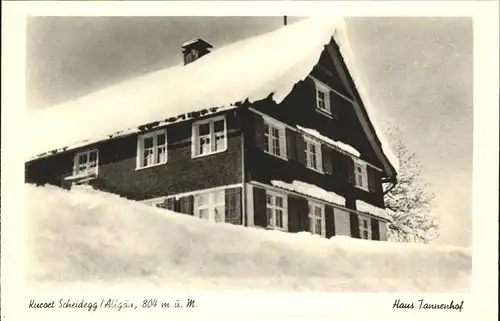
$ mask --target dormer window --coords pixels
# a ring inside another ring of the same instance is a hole
[[[316,90],[316,106],[317,110],[324,113],[331,114],[330,97],[330,89],[327,85],[316,79],[314,79]]]

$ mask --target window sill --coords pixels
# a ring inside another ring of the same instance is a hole
[[[89,181],[94,179],[97,178],[97,173],[88,173],[84,174],[78,174],[69,176],[64,178],[64,180],[69,181]]]
[[[361,190],[368,192],[370,192],[368,188],[366,186],[366,188],[361,186],[355,185],[354,184],[355,187]]]
[[[282,159],[288,161],[288,158],[284,156],[280,156],[272,153],[268,151],[264,150],[264,154],[265,153],[274,157]]]
[[[222,153],[227,151],[227,147],[223,149],[218,151],[203,154],[195,155],[192,154],[191,157],[193,159],[199,158],[203,158],[203,157],[217,154]]]
[[[325,174],[325,172],[321,170],[314,168],[310,167],[306,165],[306,169],[307,168],[313,171],[321,174]]]
[[[136,167],[135,170],[137,171],[145,169],[147,169],[163,165],[166,165],[167,163],[168,162],[164,162],[156,164],[140,167]]]
[[[284,232],[288,232],[288,230],[284,228],[277,227],[271,226],[267,226],[266,229],[269,230],[274,230]]]
[[[322,114],[332,119],[333,119],[333,115],[331,114],[332,113],[325,110],[321,109],[317,107],[316,106],[316,110],[317,112]]]

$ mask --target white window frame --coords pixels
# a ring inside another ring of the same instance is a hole
[[[331,116],[330,95],[331,88],[327,85],[317,79],[313,78],[315,85],[316,106],[316,110]],[[320,106],[321,98],[320,99],[320,94],[321,92],[324,96],[323,100],[324,108]]]
[[[368,164],[365,162],[358,159],[354,159],[354,174],[353,172],[354,178],[355,186],[363,190],[368,191],[369,191],[368,180],[367,168]]]
[[[359,215],[359,226],[360,238],[363,239],[371,240],[372,238],[371,225],[371,221],[369,218]],[[364,232],[366,232],[366,237],[364,236]],[[365,226],[365,221],[366,223],[366,229]]]
[[[166,164],[168,160],[168,150],[167,133],[167,129],[165,128],[154,131],[138,135],[137,146],[136,165],[136,169],[141,169],[148,168],[161,165]],[[144,154],[145,150],[144,145],[144,141],[149,138],[153,138],[153,147],[147,149],[152,149],[153,154],[153,162],[147,165],[143,165],[144,163]],[[155,162],[158,158],[158,152],[160,149],[164,149],[164,159],[159,162]],[[157,137],[162,134],[165,136],[165,143],[162,145],[158,145]]]
[[[310,232],[313,234],[322,235],[320,236],[326,237],[326,229],[325,212],[325,208],[324,204],[323,204],[310,201],[308,203],[309,208],[308,213],[310,225]],[[320,233],[317,233],[316,226],[316,225],[318,221],[318,218],[321,224],[321,229]],[[316,213],[316,209],[320,209],[321,213],[319,217]]]
[[[193,122],[192,127],[192,158],[196,158],[223,152],[227,150],[227,121],[225,115],[221,115],[219,116],[213,117],[199,121]],[[200,151],[201,138],[208,138],[210,143],[208,151]],[[199,130],[200,126],[205,124],[209,124],[209,133],[201,137],[199,134]],[[225,121],[224,122],[224,131],[215,132],[214,123],[221,120]],[[223,134],[222,148],[216,150],[215,144],[217,135]]]
[[[99,154],[98,149],[91,149],[76,153],[74,157],[73,170],[73,176],[78,178],[82,177],[97,176],[98,172],[99,162]],[[87,158],[87,162],[84,164],[79,164],[80,156],[85,155],[86,153]],[[92,166],[90,159],[90,154],[95,152],[96,156],[95,161],[95,165]],[[82,166],[86,168],[82,170],[80,169]]]
[[[287,195],[285,194],[270,190],[266,190],[266,216],[267,228],[272,229],[284,231],[288,231],[288,218]],[[276,221],[276,214],[277,210],[282,210],[282,227],[277,226]],[[282,207],[276,206],[276,197],[282,198]],[[269,221],[268,212],[270,208],[272,217],[271,224]],[[271,197],[271,203],[273,204],[268,204],[268,196]]]
[[[318,172],[323,173],[322,154],[322,147],[321,143],[305,135],[304,134],[305,151],[306,163],[306,167],[307,167]],[[312,154],[313,154],[309,149],[310,146],[315,146],[315,152],[314,154],[316,158],[316,167],[313,166],[312,159]]]
[[[274,121],[268,118],[264,118],[264,128],[266,125],[268,130],[264,130],[264,137],[267,144],[267,149],[264,145],[264,151],[269,154],[283,159],[287,160],[286,139],[286,126],[276,121]],[[277,140],[278,142],[278,153],[275,152],[273,142]],[[278,132],[278,137],[273,136],[273,129],[276,129]]]
[[[211,221],[220,222],[225,222],[225,189],[220,190],[212,191],[194,194],[194,213],[195,217],[202,219],[201,210],[207,210],[208,217],[206,219]],[[202,197],[206,197],[206,204],[200,204]],[[216,200],[218,196],[219,200]],[[219,218],[217,221],[217,215]]]

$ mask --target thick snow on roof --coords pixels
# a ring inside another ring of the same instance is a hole
[[[287,183],[282,181],[272,180],[271,183],[274,186],[285,189],[297,192],[298,193],[306,195],[329,202],[333,203],[338,205],[345,206],[345,198],[333,192],[325,190],[317,186],[313,185],[300,181],[295,180],[291,183]]]
[[[391,219],[386,212],[386,210],[367,203],[361,200],[356,200],[356,207],[359,212],[363,212],[368,213],[373,215],[387,220],[391,220]]]
[[[250,38],[217,49],[196,61],[185,66],[176,66],[148,74],[104,89],[89,95],[40,111],[28,115],[26,130],[31,133],[26,156],[30,158],[43,153],[83,141],[91,142],[103,139],[108,135],[144,124],[206,108],[227,106],[247,99],[251,102],[263,99],[273,92],[273,98],[278,104],[286,97],[297,82],[304,79],[310,72],[319,59],[321,53],[330,40],[337,26],[342,26],[340,19],[310,18],[281,28],[275,31]]]
[[[339,141],[335,141],[330,138],[323,135],[317,131],[318,130],[303,127],[297,124],[297,128],[302,131],[322,141],[337,147],[338,148],[344,151],[357,157],[360,157],[360,152],[350,145],[344,143]]]

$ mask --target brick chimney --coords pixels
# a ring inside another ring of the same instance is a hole
[[[214,48],[210,44],[201,39],[197,39],[191,40],[186,42],[181,46],[183,55],[184,65],[186,65],[196,60],[209,53],[211,48]]]

